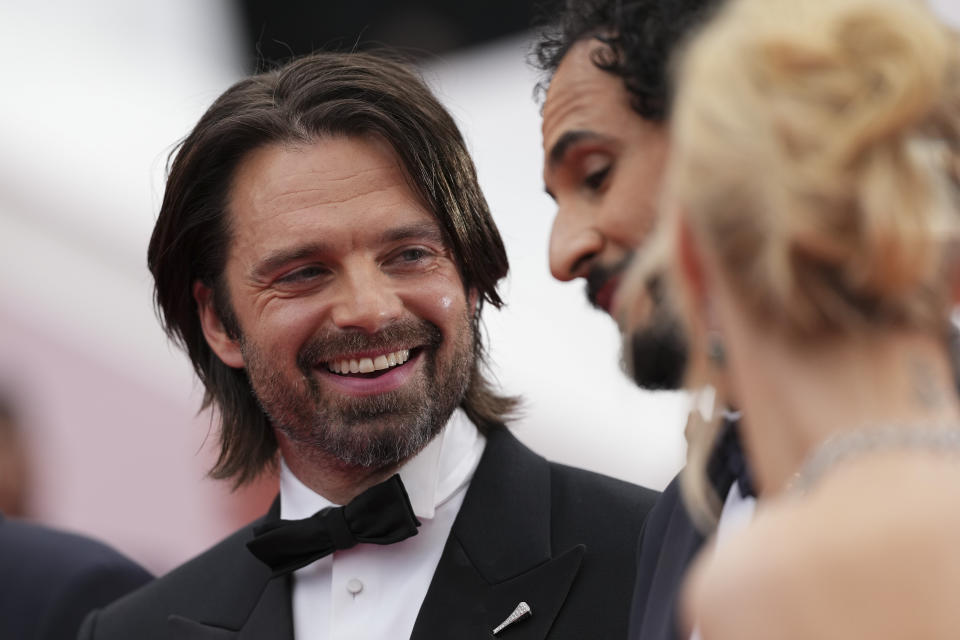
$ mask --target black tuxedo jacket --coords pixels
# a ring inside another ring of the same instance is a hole
[[[83,617],[93,609],[103,606],[149,581],[153,577],[141,567],[107,546],[87,538],[12,519],[5,519],[0,514],[0,638],[14,640],[63,640],[75,638]]]
[[[523,446],[506,429],[490,433],[486,448],[455,521],[410,637],[420,640],[493,638],[492,631],[523,600],[531,607],[533,616],[506,629],[499,637],[509,640],[534,639],[612,639],[625,638],[635,572],[634,551],[643,521],[657,493],[586,471],[550,463]],[[85,640],[151,640],[163,638],[219,640],[265,638],[287,640],[293,639],[289,578],[270,579],[270,570],[247,551],[244,543],[252,537],[252,524],[159,580],[87,618],[79,636]],[[277,518],[277,503],[264,518]]]
[[[688,566],[701,547],[705,539],[691,520],[680,496],[678,476],[667,487],[646,520],[637,553],[637,577],[631,613],[629,639],[634,640],[681,640],[678,624],[677,599]]]
[[[645,522],[637,553],[637,579],[631,613],[629,640],[690,640],[679,634],[677,600],[688,567],[706,539],[692,521],[684,505],[677,476],[663,492]],[[718,496],[725,498],[735,482],[739,484],[743,495],[754,495],[750,471],[740,443],[736,419],[728,417],[721,428],[707,467],[707,474]]]

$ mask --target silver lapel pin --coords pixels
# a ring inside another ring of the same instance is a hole
[[[518,622],[526,619],[532,616],[532,610],[526,602],[521,601],[510,615],[498,626],[493,631],[493,635],[496,636],[500,634],[506,628]]]

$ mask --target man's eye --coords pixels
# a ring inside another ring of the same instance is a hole
[[[595,171],[587,175],[584,179],[584,184],[590,189],[595,191],[600,189],[609,173],[611,167],[608,166],[600,170]]]
[[[310,265],[295,270],[278,278],[278,282],[287,283],[295,283],[307,281],[322,275],[327,271],[322,266]]]
[[[420,248],[411,248],[402,251],[398,254],[398,258],[403,262],[416,262],[425,259],[429,255],[426,249]]]
[[[395,252],[388,257],[383,264],[384,268],[395,270],[402,273],[417,272],[429,268],[433,263],[437,256],[436,252],[424,247],[408,247]]]

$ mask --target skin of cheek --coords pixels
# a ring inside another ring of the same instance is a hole
[[[250,272],[250,265],[236,263],[229,277],[235,285],[230,287],[234,312],[242,330],[263,347],[275,349],[284,344],[302,344],[311,334],[326,312],[327,305],[319,303],[313,295],[294,296],[271,289],[267,284],[245,280],[243,274]]]
[[[244,275],[251,268],[240,260],[230,260],[233,264],[227,280],[235,284],[230,287],[234,309],[241,327],[262,345],[267,344],[274,348],[282,344],[303,343],[326,321],[331,307],[324,299],[323,291],[310,292],[301,296],[290,296],[271,289],[266,284],[245,281]],[[458,270],[449,256],[441,256],[435,264],[419,275],[396,278],[392,284],[393,293],[399,297],[406,312],[443,327],[445,323],[459,321],[460,311],[453,310],[466,304],[466,296]],[[250,253],[257,254],[257,242],[249,238],[238,238],[234,250],[234,258]]]
[[[289,358],[289,366],[292,370],[296,368],[296,359],[299,351],[324,321],[325,313],[324,309],[308,298],[285,299],[272,296],[270,302],[255,310],[256,316],[254,321],[240,319],[241,326],[247,327],[249,338],[256,343],[261,351],[276,354],[283,354],[285,359]]]
[[[265,290],[258,296],[253,311],[256,318],[254,325],[269,327],[268,343],[273,347],[278,347],[282,344],[304,344],[320,325],[328,321],[330,306],[309,295],[299,298],[284,298]],[[401,300],[406,314],[428,321],[448,332],[451,325],[455,326],[465,312],[467,301],[457,276],[436,272],[427,278],[418,278],[413,281],[397,283],[393,291]]]
[[[438,324],[443,318],[432,318],[431,308],[439,310],[445,318],[451,317],[454,307],[466,304],[466,294],[456,265],[448,255],[438,256],[437,261],[425,272],[410,278],[398,278],[394,289],[403,302],[405,309],[422,318]]]
[[[418,286],[410,289],[406,295],[400,294],[407,311],[444,329],[449,323],[458,321],[467,303],[465,296],[458,278],[444,274],[436,278],[431,278],[429,282],[420,282]]]

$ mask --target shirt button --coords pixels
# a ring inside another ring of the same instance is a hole
[[[363,589],[363,584],[360,580],[356,578],[352,578],[347,582],[346,587],[348,592],[355,596],[360,593]]]

